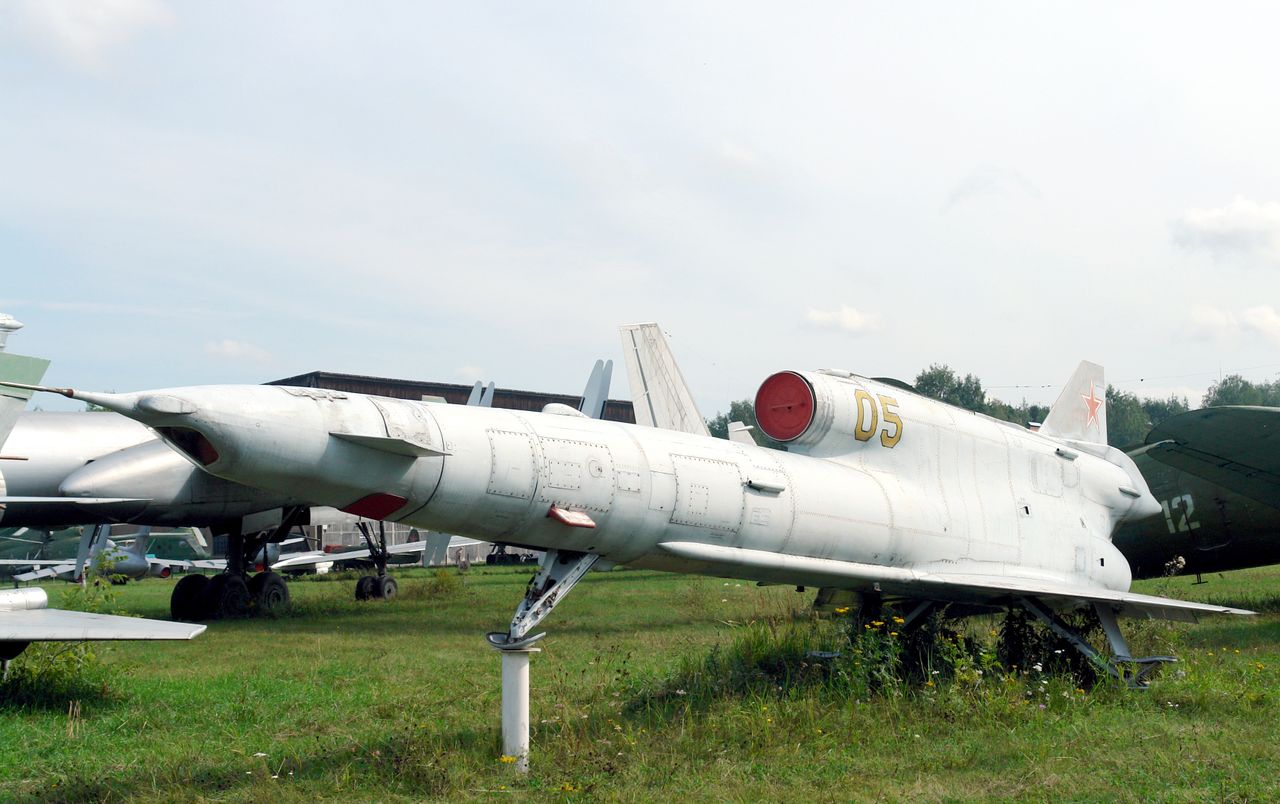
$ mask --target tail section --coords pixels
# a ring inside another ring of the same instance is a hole
[[[138,531],[132,544],[129,551],[135,555],[145,560],[147,556],[147,551],[150,541],[151,526],[141,526]]]
[[[664,336],[656,322],[621,326],[620,330],[637,423],[649,426],[700,435],[710,435],[705,422],[698,410]]]
[[[1083,360],[1062,391],[1039,429],[1039,433],[1050,437],[1097,444],[1107,444],[1107,427],[1105,402],[1106,386],[1103,366]]]
[[[23,356],[0,351],[0,380],[27,385],[39,384],[49,363],[45,360]],[[0,390],[0,446],[2,446],[32,394],[32,390],[11,386],[2,386]]]

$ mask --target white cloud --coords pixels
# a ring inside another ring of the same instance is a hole
[[[1038,200],[1042,196],[1036,185],[1016,170],[998,167],[993,165],[982,165],[972,170],[953,187],[943,207],[944,213],[956,206],[982,196],[1001,196],[1018,195]]]
[[[1280,316],[1271,305],[1260,305],[1244,310],[1240,315],[1240,319],[1244,328],[1267,338],[1280,347]]]
[[[246,342],[229,339],[207,342],[204,349],[206,355],[231,361],[257,363],[272,363],[274,359],[270,353],[260,347]]]
[[[1192,333],[1197,337],[1205,339],[1223,339],[1239,335],[1239,323],[1236,316],[1229,311],[1205,304],[1197,304],[1190,310],[1189,317]]]
[[[879,328],[880,318],[878,314],[861,312],[855,308],[842,304],[839,309],[828,311],[816,309],[810,309],[806,316],[808,323],[815,327],[827,329],[836,329],[855,334],[863,334],[875,331]]]
[[[1260,305],[1248,308],[1238,313],[1207,305],[1198,305],[1193,307],[1189,316],[1193,333],[1199,337],[1214,340],[1237,338],[1243,334],[1258,335],[1270,340],[1280,347],[1280,314],[1270,305]]]
[[[167,25],[172,21],[172,13],[161,0],[20,0],[13,9],[18,27],[38,46],[51,51],[78,67],[92,71],[102,67],[111,51],[123,45],[149,28]]]
[[[1258,255],[1270,261],[1280,262],[1280,202],[1259,203],[1242,197],[1237,197],[1225,207],[1206,209],[1189,209],[1173,224],[1172,234],[1175,244],[1187,249],[1204,249],[1217,258],[1234,255]]]

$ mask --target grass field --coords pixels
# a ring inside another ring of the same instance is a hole
[[[734,644],[778,642],[820,627],[800,615],[813,599],[792,589],[634,571],[590,575],[548,620],[543,652],[532,659],[532,771],[523,778],[499,758],[499,657],[482,642],[483,632],[504,628],[529,576],[528,569],[482,568],[456,580],[420,570],[400,574],[402,597],[392,603],[356,604],[352,579],[292,582],[295,612],[279,619],[218,622],[193,643],[107,645],[75,686],[43,697],[0,702],[0,800],[88,800],[136,798],[184,801],[414,800],[504,796],[626,799],[801,800],[982,798],[1176,800],[1280,799],[1280,569],[1214,575],[1198,587],[1185,578],[1137,585],[1140,591],[1248,605],[1266,612],[1254,619],[1215,619],[1198,625],[1127,623],[1135,653],[1175,653],[1182,662],[1161,672],[1148,692],[1130,692],[1105,683],[1083,693],[1070,678],[1034,672],[939,675],[932,685],[887,682],[865,695],[840,686],[760,683],[716,693],[698,673],[712,654],[733,656]],[[171,581],[147,580],[120,589],[115,609],[166,618]],[[993,624],[974,620],[969,631],[984,640]],[[65,588],[49,586],[54,605]]]

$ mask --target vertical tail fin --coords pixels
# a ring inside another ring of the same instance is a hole
[[[1107,427],[1105,401],[1106,389],[1103,366],[1083,360],[1056,400],[1038,432],[1045,436],[1107,445]]]
[[[710,435],[705,422],[699,412],[660,328],[655,322],[621,326],[620,330],[637,423],[649,426],[700,435]]]
[[[141,526],[135,536],[130,552],[139,557],[145,559],[147,555],[147,551],[150,541],[151,526]]]
[[[604,407],[607,401],[613,366],[612,360],[607,361],[597,360],[594,365],[585,388],[579,410],[589,418],[598,419],[602,417]]]

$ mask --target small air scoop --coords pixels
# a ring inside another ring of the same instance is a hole
[[[758,390],[755,401],[755,414],[761,430],[772,439],[783,442],[794,440],[804,433],[813,421],[815,410],[815,398],[813,390],[808,381],[798,374],[787,371],[774,374],[764,381]]]
[[[157,431],[164,439],[203,466],[209,466],[218,461],[220,456],[213,444],[199,431],[184,427],[158,427]]]

